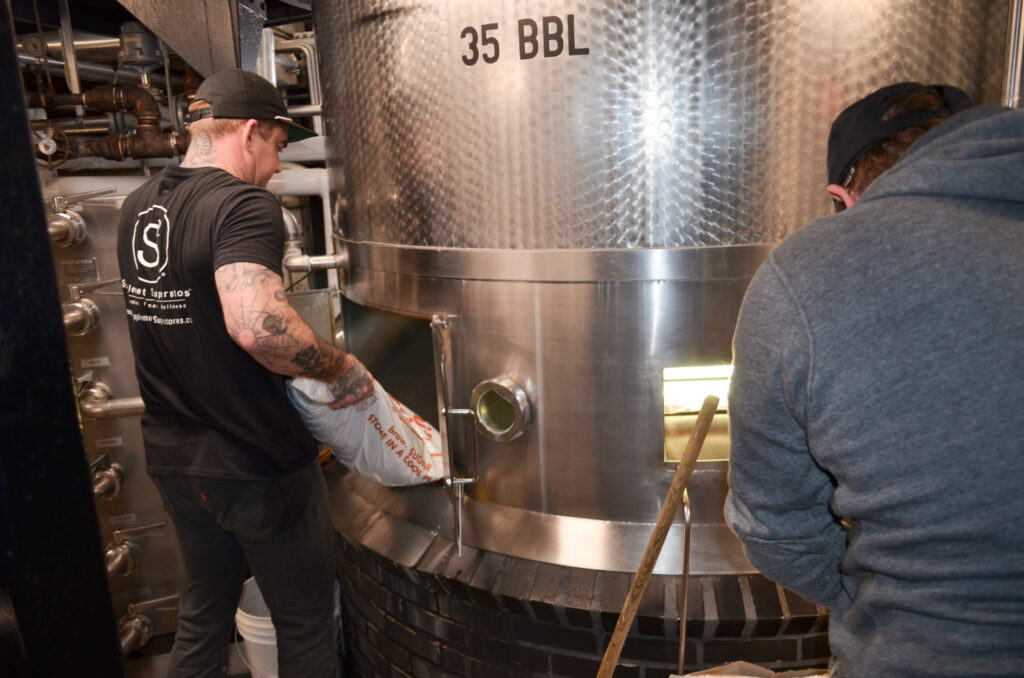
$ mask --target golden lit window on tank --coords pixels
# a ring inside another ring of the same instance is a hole
[[[664,462],[678,463],[695,423],[702,403],[707,395],[716,395],[720,400],[717,412],[697,461],[723,461],[729,458],[728,398],[729,382],[733,369],[731,364],[719,365],[702,365],[671,367],[663,369]]]

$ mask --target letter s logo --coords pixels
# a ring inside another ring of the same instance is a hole
[[[168,249],[170,225],[165,207],[154,205],[140,213],[133,228],[132,241],[133,259],[141,281],[152,284],[158,281],[168,262]]]

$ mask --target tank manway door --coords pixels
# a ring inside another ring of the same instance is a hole
[[[663,373],[664,459],[665,463],[678,463],[690,434],[694,427],[701,404],[707,395],[716,395],[720,402],[700,455],[697,461],[725,461],[729,459],[728,393],[732,369],[732,364],[720,365],[702,365],[664,368]]]

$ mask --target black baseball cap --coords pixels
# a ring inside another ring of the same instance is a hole
[[[893,134],[928,122],[938,118],[945,118],[972,107],[973,104],[967,94],[955,87],[940,85],[925,86],[917,83],[907,82],[881,88],[847,107],[833,122],[828,140],[827,160],[828,184],[841,184],[849,171],[871,148]],[[883,113],[895,96],[927,89],[934,90],[943,100],[943,108],[910,112],[888,120],[883,119]]]
[[[298,141],[317,135],[314,131],[297,124],[288,116],[287,109],[277,88],[267,80],[255,73],[239,69],[227,69],[216,72],[204,80],[197,90],[194,99],[207,101],[211,106],[191,113],[189,117],[190,122],[206,118],[219,118],[268,120],[280,122],[288,128],[288,142]]]

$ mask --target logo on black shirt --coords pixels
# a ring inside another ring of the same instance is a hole
[[[139,280],[148,283],[157,283],[168,263],[168,246],[170,225],[165,207],[154,205],[140,213],[133,228],[132,241],[132,257],[138,272]]]

